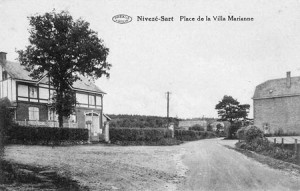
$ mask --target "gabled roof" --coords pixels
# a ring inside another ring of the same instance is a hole
[[[267,98],[282,97],[291,96],[300,95],[300,76],[296,77],[291,77],[291,84],[289,88],[287,85],[287,78],[285,78],[269,80],[263,83],[256,86],[255,92],[253,98],[254,99],[262,99]]]
[[[31,74],[27,71],[26,71],[24,67],[19,64],[21,63],[16,62],[6,61],[6,63],[1,63],[2,66],[8,73],[13,79],[20,80],[24,80],[30,82],[36,83],[40,81],[40,79],[34,79],[28,75]],[[83,76],[80,76],[81,80],[77,80],[77,81],[73,83],[73,88],[76,90],[87,91],[96,92],[94,93],[106,94],[102,90],[93,83],[90,80]],[[43,82],[48,79],[41,79],[42,83]]]
[[[18,79],[32,81],[36,81],[38,80],[34,80],[29,76],[29,72],[24,69],[20,64],[16,62],[6,61],[6,63],[2,64],[3,67],[9,74],[13,79]]]

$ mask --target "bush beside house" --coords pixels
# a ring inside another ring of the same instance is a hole
[[[270,157],[288,162],[291,162],[299,165],[299,161],[296,153],[292,150],[286,149],[281,145],[279,145],[272,143],[265,138],[262,130],[255,126],[247,126],[249,127],[244,127],[239,130],[238,129],[237,135],[240,140],[236,145],[237,148],[253,151],[260,154],[265,155]]]
[[[0,99],[0,159],[1,159],[4,152],[4,147],[7,135],[7,131],[11,128],[13,123],[12,120],[13,114],[12,116],[12,111],[10,108],[11,104],[10,101],[6,98],[2,98],[4,99]]]

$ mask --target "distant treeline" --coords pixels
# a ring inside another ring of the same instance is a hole
[[[152,116],[140,115],[136,115],[118,114],[120,115],[112,114],[108,114],[108,116],[112,119],[110,122],[110,127],[117,127],[115,128],[122,127],[141,128],[162,128],[167,126],[167,117]],[[169,123],[173,122],[176,128],[178,125],[178,121],[181,119],[169,117]]]
[[[162,128],[167,126],[167,117],[152,116],[142,115],[138,115],[118,114],[108,114],[108,116],[112,119],[110,122],[110,127],[114,127],[118,128],[121,127],[142,128]],[[177,128],[178,126],[179,121],[187,119],[183,119],[171,117],[169,119],[169,123],[174,123],[174,127]],[[216,119],[214,118],[193,118],[188,120],[206,120],[208,123],[212,121],[216,121]]]

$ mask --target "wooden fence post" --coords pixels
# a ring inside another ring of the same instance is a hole
[[[276,138],[274,138],[274,144],[276,144]]]
[[[295,148],[294,146],[296,157],[298,154],[297,141],[297,139],[295,139]]]
[[[284,145],[284,138],[282,138],[281,148],[282,147],[283,149]]]

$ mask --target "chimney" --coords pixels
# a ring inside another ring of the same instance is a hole
[[[0,52],[0,63],[5,63],[6,61],[6,54],[8,53],[4,52]]]
[[[289,89],[291,86],[291,73],[289,70],[287,73],[286,84]]]

